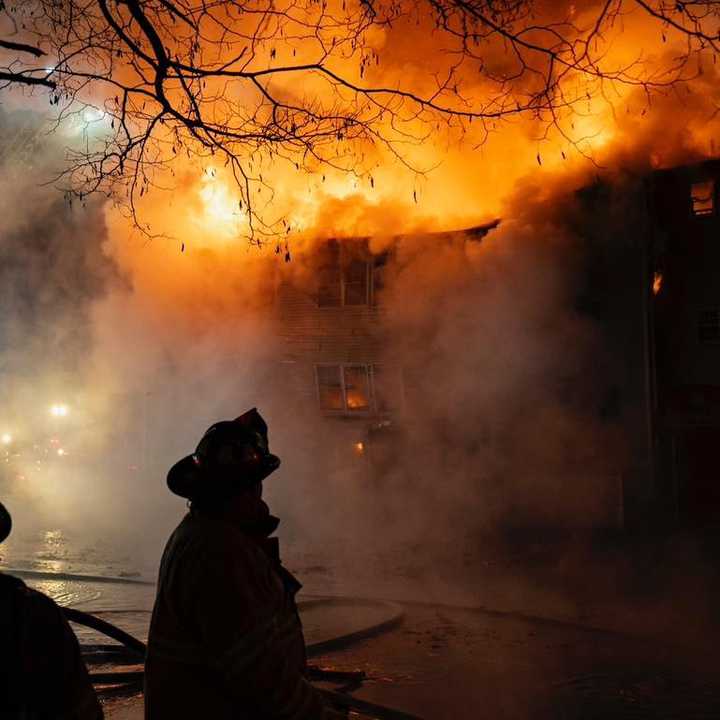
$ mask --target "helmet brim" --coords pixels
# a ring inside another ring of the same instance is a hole
[[[207,497],[226,494],[229,489],[241,490],[261,482],[278,469],[281,463],[280,457],[272,454],[265,456],[262,467],[252,476],[243,475],[242,468],[238,468],[238,479],[236,483],[216,482],[211,473],[206,473],[194,454],[183,458],[172,466],[167,476],[167,486],[175,494],[186,499],[193,500],[200,496]]]
[[[193,454],[183,458],[172,466],[167,475],[167,483],[168,487],[174,494],[187,499],[193,499],[202,483],[202,474]]]

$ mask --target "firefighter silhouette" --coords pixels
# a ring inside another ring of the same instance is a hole
[[[0,719],[35,720],[61,718],[69,720],[102,720],[103,712],[90,682],[87,670],[81,656],[77,639],[59,607],[47,596],[26,586],[22,580],[0,571]],[[0,502],[0,543],[7,539],[12,527],[11,518],[6,508]]]

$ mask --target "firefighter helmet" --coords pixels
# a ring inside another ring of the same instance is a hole
[[[267,425],[255,407],[234,420],[215,423],[204,434],[194,453],[184,458],[174,465],[168,473],[167,484],[171,492],[188,499],[229,497],[239,490],[255,485],[263,480],[279,467],[281,459],[269,452]]]

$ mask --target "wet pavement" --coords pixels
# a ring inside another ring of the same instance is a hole
[[[482,546],[483,555],[446,554],[432,563],[421,553],[398,551],[380,558],[361,558],[345,566],[313,556],[291,558],[290,566],[306,585],[301,595],[307,642],[312,645],[397,616],[397,602],[404,612],[403,623],[384,634],[358,640],[354,645],[313,657],[312,662],[338,670],[363,670],[367,678],[353,696],[427,718],[459,720],[481,718],[576,720],[647,718],[687,720],[720,718],[720,628],[717,611],[720,596],[719,544],[679,537],[669,543],[635,542],[589,550],[580,543],[534,545],[515,554]],[[154,595],[154,585],[102,582],[88,576],[129,574],[152,580],[154,572],[137,573],[138,564],[107,561],[85,549],[73,555],[53,536],[50,550],[45,535],[39,553],[15,553],[16,565],[36,574],[26,580],[64,604],[95,613],[144,640]],[[111,700],[105,707],[110,720],[142,719],[142,697]],[[319,605],[312,593],[395,598],[396,604],[357,602]],[[79,629],[82,643],[98,642],[92,632]]]
[[[576,720],[591,718],[720,718],[720,667],[711,651],[696,652],[665,646],[656,641],[550,622],[454,608],[406,605],[406,619],[399,631],[373,639],[362,645],[324,658],[323,662],[344,669],[363,669],[369,678],[355,695],[428,718],[561,718]]]
[[[583,628],[576,625],[454,607],[431,605],[403,604],[405,613],[402,625],[389,632],[362,641],[350,647],[313,658],[312,662],[326,668],[364,671],[367,676],[361,687],[353,692],[353,696],[429,719],[502,718],[513,719],[542,718],[568,720],[644,718],[695,720],[720,717],[720,658],[710,642],[703,650],[662,643],[662,638],[640,638],[625,634]],[[105,708],[111,720],[135,720],[142,717],[142,698],[112,702]]]

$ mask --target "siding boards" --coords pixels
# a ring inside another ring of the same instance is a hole
[[[277,301],[276,329],[283,349],[283,360],[307,363],[349,363],[368,364],[380,362],[383,346],[380,324],[381,309],[364,306],[319,307],[313,296],[287,284],[283,284],[278,288]]]

